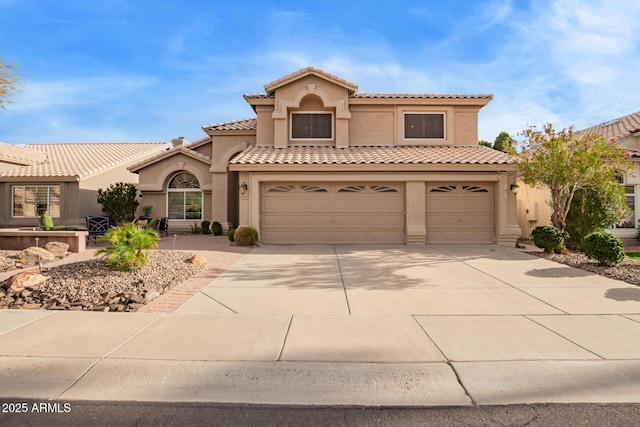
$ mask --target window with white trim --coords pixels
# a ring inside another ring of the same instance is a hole
[[[306,112],[292,112],[290,117],[291,129],[291,139],[310,140],[333,140],[333,114],[329,112]]]
[[[54,218],[60,218],[60,185],[17,185],[12,187],[12,217],[37,218],[45,214],[49,215]]]
[[[404,112],[404,139],[445,139],[445,113],[412,113]]]
[[[167,190],[167,196],[168,216],[171,219],[184,220],[202,220],[202,215],[203,197],[198,180],[194,175],[188,172],[180,172],[173,177],[169,182]]]

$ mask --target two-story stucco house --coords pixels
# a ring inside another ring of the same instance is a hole
[[[207,137],[186,146],[181,139],[174,140],[175,148],[130,167],[131,171],[140,174],[139,189],[143,194],[142,205],[152,205],[154,215],[169,215],[173,230],[204,220],[219,221],[225,227],[245,225],[257,228],[263,244],[323,244],[327,243],[362,244],[513,244],[521,234],[517,223],[516,198],[511,185],[515,183],[515,173],[509,155],[478,145],[478,111],[492,99],[492,95],[458,95],[358,93],[357,85],[318,69],[308,67],[264,85],[265,93],[245,96],[257,117],[203,127]]]

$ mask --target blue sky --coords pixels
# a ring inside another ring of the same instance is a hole
[[[436,0],[266,1],[154,1],[0,0],[0,58],[15,65],[22,89],[0,113],[0,141],[18,144],[44,142],[166,141],[181,135],[193,142],[205,136],[200,126],[254,116],[242,94],[263,92],[263,85],[310,64],[359,85],[359,92],[494,94],[494,100],[479,113],[479,137],[491,141],[503,130],[515,135],[530,125],[551,122],[557,127],[586,127],[640,110],[640,4],[637,0],[443,1]]]

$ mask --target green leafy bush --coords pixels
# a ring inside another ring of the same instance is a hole
[[[99,249],[96,253],[98,256],[104,254],[107,264],[112,270],[127,271],[144,265],[147,261],[145,250],[156,248],[159,240],[159,235],[155,229],[148,227],[141,227],[134,221],[111,229],[102,237],[98,240],[109,242],[109,246]]]
[[[216,221],[214,221],[211,226],[212,233],[215,235],[222,235],[222,227],[220,223]]]
[[[210,226],[210,222],[205,220],[201,224],[201,233],[204,234],[208,235],[211,234]]]
[[[202,230],[200,226],[196,223],[194,221],[194,223],[190,225],[192,235],[193,234],[200,234]]]
[[[136,199],[137,193],[135,185],[128,183],[123,183],[119,183],[110,185],[107,190],[98,189],[97,202],[102,205],[102,211],[111,216],[113,221],[117,224],[133,220],[139,204]]]
[[[259,238],[258,233],[256,229],[252,227],[240,227],[236,229],[234,236],[235,243],[240,246],[254,246],[258,244]]]
[[[584,237],[593,232],[602,231],[619,223],[629,216],[630,212],[626,205],[626,199],[624,188],[617,183],[601,182],[596,186],[584,188],[576,191],[572,200],[570,209],[567,215],[565,231],[570,235],[565,242],[568,248],[584,251]]]
[[[567,236],[567,233],[565,233],[553,226],[538,226],[533,229],[532,234],[534,244],[538,247],[544,249],[546,253],[562,252],[564,248],[564,241]]]
[[[40,219],[40,223],[42,227],[45,231],[49,231],[54,229],[54,225],[53,221],[52,216],[44,214],[46,215],[41,215]]]
[[[235,228],[231,228],[228,232],[227,235],[230,242],[234,242],[235,234],[236,230]]]
[[[585,251],[585,255],[590,258],[598,261],[600,265],[611,266],[615,266],[623,262],[625,258],[624,245],[620,239],[607,232],[595,232],[588,235],[584,238]]]

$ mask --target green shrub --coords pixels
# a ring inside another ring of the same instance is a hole
[[[208,221],[203,221],[201,224],[201,233],[204,234],[208,235],[211,234],[210,226],[210,222]]]
[[[216,221],[214,221],[211,226],[212,233],[215,235],[222,235],[222,227],[220,223]]]
[[[227,235],[230,242],[234,242],[235,234],[236,230],[235,228],[231,228],[228,232]]]
[[[53,221],[52,216],[44,214],[46,215],[41,215],[40,219],[40,223],[42,227],[45,231],[53,230],[54,229],[54,225]]]
[[[137,198],[137,191],[135,185],[130,183],[121,183],[111,184],[106,190],[98,189],[97,202],[102,205],[102,211],[111,216],[112,220],[117,224],[134,220],[135,212],[139,205]]]
[[[194,223],[190,225],[191,230],[192,234],[200,234],[201,232],[201,228],[198,224],[194,222]]]
[[[538,247],[544,249],[546,253],[562,252],[564,248],[564,241],[567,236],[567,234],[552,226],[538,226],[533,229],[532,234],[534,244]]]
[[[133,221],[111,229],[102,237],[98,240],[109,242],[109,246],[100,249],[95,253],[98,255],[104,254],[108,265],[112,270],[127,271],[142,266],[148,261],[144,250],[156,248],[159,240],[159,235],[155,229],[148,227],[141,227]]]
[[[258,244],[259,238],[258,233],[256,229],[251,227],[239,227],[235,232],[234,237],[235,243],[240,246],[254,246]]]
[[[570,209],[567,215],[565,231],[570,235],[565,242],[568,248],[584,251],[584,237],[593,232],[602,231],[619,223],[629,216],[630,212],[626,205],[625,189],[616,182],[611,183],[603,182],[597,186],[584,188],[576,191],[572,200]]]
[[[620,239],[607,232],[595,232],[588,235],[584,238],[585,250],[585,255],[590,258],[598,261],[600,265],[611,266],[615,266],[623,262],[625,258],[624,245]]]

